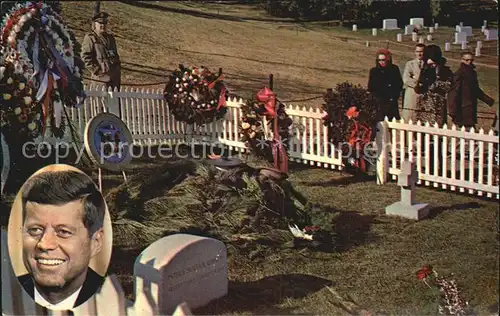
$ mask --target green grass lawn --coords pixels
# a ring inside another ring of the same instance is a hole
[[[425,187],[417,187],[416,198],[418,202],[430,203],[432,209],[428,219],[417,221],[384,215],[384,208],[399,199],[400,189],[393,183],[378,186],[371,178],[362,178],[342,173],[292,164],[289,180],[295,190],[299,192],[314,206],[310,214],[315,224],[335,233],[335,251],[330,253],[273,246],[255,256],[229,248],[229,266],[230,288],[228,296],[196,311],[196,314],[224,314],[228,315],[257,314],[316,314],[341,315],[345,314],[332,290],[346,299],[351,298],[362,308],[376,314],[395,315],[436,315],[436,294],[416,278],[415,272],[424,264],[432,264],[441,275],[453,274],[464,294],[479,315],[490,315],[498,305],[498,230],[499,210],[496,202]],[[129,299],[133,299],[132,271],[134,259],[145,247],[130,247],[130,232],[115,225],[114,236],[115,245],[110,270],[119,277]],[[131,175],[160,170],[159,166],[167,161],[146,159],[133,162]],[[174,229],[166,224],[174,209],[165,204],[155,203],[155,218],[159,218],[160,233]],[[179,191],[175,186],[171,189],[157,187],[148,199],[153,200],[178,197]],[[123,183],[121,175],[104,172],[104,194]],[[12,195],[2,202],[2,225],[6,225]],[[146,226],[157,220],[151,217],[153,212],[146,209],[140,213]],[[97,171],[89,169],[88,173],[97,180]],[[131,188],[142,184],[131,182]]]

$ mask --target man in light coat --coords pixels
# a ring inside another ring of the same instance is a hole
[[[416,58],[411,60],[406,63],[404,70],[403,77],[403,81],[405,88],[405,92],[402,115],[402,118],[407,122],[411,119],[415,122],[417,104],[418,94],[415,90],[416,85],[417,85],[421,70],[423,67],[423,56],[425,45],[420,43],[415,46],[415,54]]]

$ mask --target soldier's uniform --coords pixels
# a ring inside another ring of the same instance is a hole
[[[120,87],[121,75],[121,64],[114,36],[108,33],[98,34],[93,31],[86,34],[83,40],[81,53],[82,59],[92,75],[92,79],[97,80],[92,83],[96,84],[104,84],[108,87]],[[93,17],[92,21],[106,24],[109,15],[103,11]]]

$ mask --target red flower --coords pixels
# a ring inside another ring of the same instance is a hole
[[[359,113],[359,110],[358,112],[356,106],[351,106],[347,111],[345,115],[349,118],[349,119],[358,117]]]
[[[428,265],[421,268],[421,269],[417,271],[417,277],[419,280],[423,280],[432,273],[433,269],[432,266]]]

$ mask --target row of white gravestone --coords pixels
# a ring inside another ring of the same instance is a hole
[[[382,29],[385,30],[392,30],[399,29],[398,26],[398,20],[396,19],[384,19],[382,24]],[[422,18],[411,18],[409,23],[410,25],[415,27],[420,28],[424,26],[424,19]],[[356,24],[355,23],[352,27],[353,32],[358,30],[358,28]],[[377,35],[375,27],[372,32],[372,35],[376,36]],[[435,27],[436,29],[437,27],[437,23]]]

